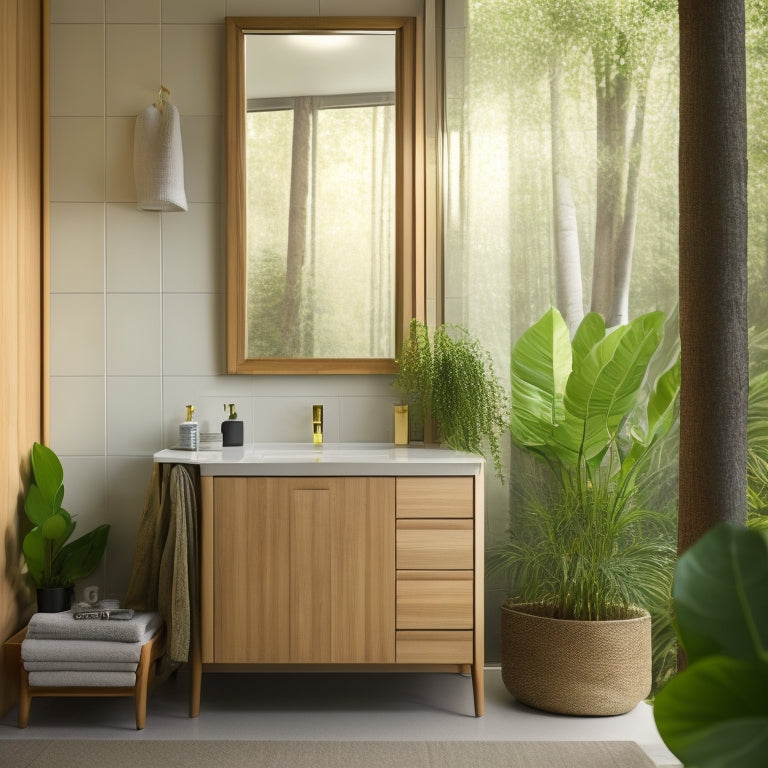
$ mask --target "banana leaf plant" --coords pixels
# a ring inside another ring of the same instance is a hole
[[[669,748],[685,765],[700,768],[764,768],[768,751],[768,532],[724,523],[711,530],[682,555],[675,569],[673,589],[677,631],[688,662],[687,667],[670,680],[657,695],[654,704],[654,716],[660,735]]]
[[[520,337],[512,353],[511,364],[512,414],[510,428],[512,438],[518,446],[540,456],[561,474],[582,470],[586,478],[594,480],[607,456],[610,460],[610,480],[626,477],[641,456],[670,430],[676,415],[676,403],[680,382],[679,346],[674,342],[663,345],[665,316],[659,311],[638,317],[626,325],[607,331],[602,317],[596,313],[586,315],[571,341],[565,321],[556,309],[551,308]]]
[[[110,528],[109,524],[102,524],[75,540],[68,542],[77,525],[72,517],[62,506],[64,494],[63,469],[58,457],[50,448],[35,442],[30,453],[34,479],[25,498],[25,512],[33,527],[24,537],[22,549],[30,575],[38,589],[69,587],[91,574],[98,565],[105,551]]]
[[[591,620],[625,617],[629,606],[668,605],[674,548],[663,534],[664,519],[656,511],[643,509],[637,497],[637,476],[649,470],[648,456],[676,424],[680,378],[679,345],[673,316],[666,323],[663,312],[645,314],[624,325],[608,331],[600,314],[587,314],[571,340],[567,324],[553,307],[521,335],[511,354],[511,408],[510,431],[513,443],[536,459],[546,482],[532,481],[533,471],[527,474],[522,503],[513,507],[508,538],[491,559],[495,568],[509,575],[512,601],[545,604],[555,618]]]

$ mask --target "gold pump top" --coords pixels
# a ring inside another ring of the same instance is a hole
[[[224,404],[225,411],[229,406],[229,414],[228,419],[233,420],[237,418],[237,413],[235,410],[235,406],[234,402],[229,404]]]
[[[193,405],[189,404],[191,405],[186,405],[186,421],[191,421],[192,419],[192,413],[193,415],[195,409]]]

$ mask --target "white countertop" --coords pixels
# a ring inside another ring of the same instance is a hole
[[[197,451],[167,449],[154,453],[154,462],[199,465],[202,476],[332,476],[477,475],[485,463],[482,456],[436,446],[396,446],[390,443],[327,443],[316,445],[309,443],[249,443],[242,447],[230,447],[213,450]]]

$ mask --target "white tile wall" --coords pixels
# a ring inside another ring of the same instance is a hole
[[[54,203],[50,205],[50,234],[51,289],[54,293],[65,292],[100,292],[104,291],[105,262],[104,255],[105,233],[104,229],[105,207],[103,203]]]
[[[171,100],[182,108],[185,115],[221,115],[223,110],[224,32],[223,27],[221,23],[215,25],[203,24],[164,24],[162,34],[162,77],[168,88],[172,91]]]
[[[63,459],[72,456],[104,456],[106,452],[106,427],[105,396],[106,380],[104,376],[63,376],[52,374],[50,385],[50,401],[51,421],[50,434],[51,446]],[[70,481],[65,474],[65,486],[70,487]],[[89,510],[70,509],[71,513]]]
[[[161,391],[162,383],[160,377],[115,376],[107,378],[107,451],[109,456],[133,456],[146,457],[152,454],[161,440]]]
[[[195,24],[220,23],[222,19],[227,13],[225,0],[164,0],[162,10],[162,19],[165,24]]]
[[[99,23],[104,21],[104,0],[50,0],[50,18],[52,23]],[[114,0],[114,1],[122,4],[122,0]]]
[[[51,90],[50,113],[57,116],[68,115],[78,116],[93,115],[102,116],[104,112],[105,84],[104,53],[104,26],[100,24],[58,24],[52,26],[50,40],[51,74]]]
[[[104,299],[103,295],[93,293],[81,294],[58,293],[51,296],[50,309],[51,324],[50,335],[51,352],[50,371],[52,376],[104,375],[105,369],[105,354]]]
[[[106,208],[106,287],[108,292],[143,292],[160,293],[162,288],[161,253],[161,214],[155,212],[139,211],[134,203],[107,203]]]
[[[51,379],[50,383],[51,445],[63,458],[68,507],[84,531],[103,521],[111,523],[112,531],[104,565],[93,577],[105,593],[120,594],[127,583],[153,452],[176,442],[186,403],[194,403],[201,430],[214,431],[225,417],[224,403],[235,402],[249,441],[309,441],[311,404],[324,403],[326,441],[391,440],[391,405],[395,399],[389,377],[325,376],[229,376],[225,374],[225,275],[223,183],[224,23],[225,15],[333,15],[364,12],[357,0],[51,0],[51,168]],[[161,214],[136,210],[132,163],[135,114],[156,100],[161,83],[167,86],[180,113],[188,211]],[[423,14],[423,0],[368,0],[364,13],[411,15]]]
[[[105,162],[106,184],[106,201],[111,202],[135,202],[136,198],[133,171],[133,140],[135,117],[123,116],[106,117],[106,143]]]
[[[108,376],[160,376],[162,369],[162,296],[158,293],[108,293],[106,303],[107,307],[106,320],[106,372]]]
[[[103,117],[65,117],[51,116],[50,121],[50,194],[52,202],[103,202],[105,198],[105,121]]]
[[[225,286],[226,268],[222,240],[223,231],[222,220],[224,213],[222,205],[215,203],[189,203],[187,213],[183,216],[172,214],[162,214],[162,270],[163,288],[164,292],[181,293],[222,292]],[[211,254],[217,255],[211,259]]]
[[[128,2],[124,0],[106,0],[106,23],[158,24],[161,19],[160,9],[161,3],[157,0],[132,0]]]
[[[185,116],[182,120],[181,130],[185,161],[184,166],[186,192],[188,203],[199,202],[220,202],[223,198],[222,190],[223,174],[222,163],[224,155],[222,119],[220,115]]]
[[[309,16],[320,15],[320,0],[226,0],[226,12],[228,16]],[[379,3],[383,8],[387,7],[386,0]],[[388,10],[382,10],[382,13],[388,13]]]
[[[106,104],[108,116],[128,116],[132,118],[154,98],[159,89],[158,76],[161,60],[161,39],[160,26],[156,24],[106,24]]]

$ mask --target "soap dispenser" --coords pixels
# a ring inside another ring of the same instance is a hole
[[[229,415],[227,420],[223,421],[221,425],[222,439],[222,444],[224,447],[233,446],[242,446],[244,437],[243,420],[237,420],[237,414],[235,410],[235,404],[228,404],[229,410]],[[227,410],[227,404],[225,404],[223,409]]]
[[[186,405],[186,420],[179,425],[179,448],[186,450],[197,450],[199,446],[199,426],[198,422],[191,419],[195,409],[193,405]]]

